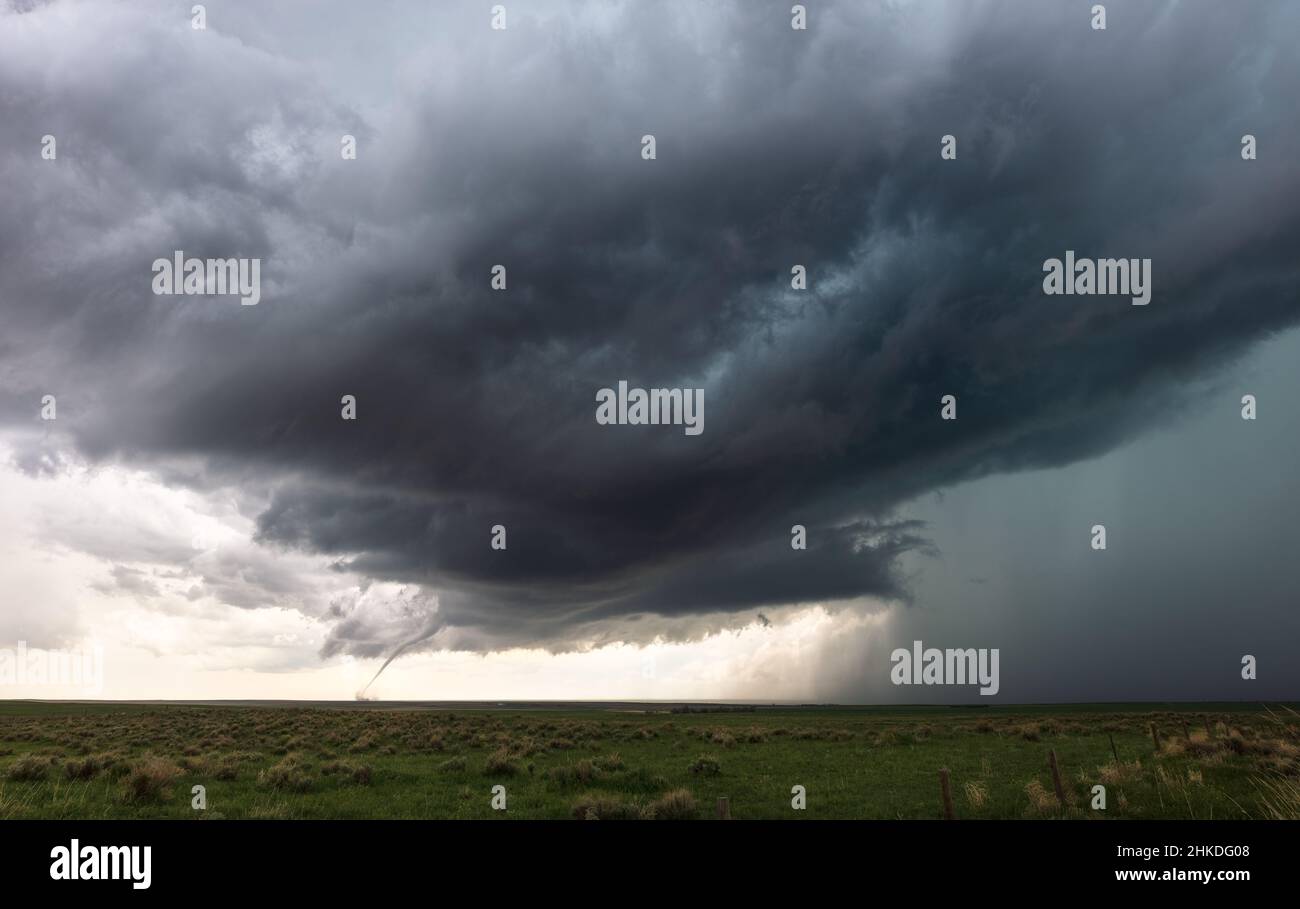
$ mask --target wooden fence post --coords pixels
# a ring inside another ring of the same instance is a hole
[[[1067,806],[1066,796],[1060,774],[1056,753],[1054,749],[1049,749],[1049,761],[1055,792],[1060,803],[1063,809]]]
[[[1153,722],[1150,727],[1156,752],[1159,752],[1161,745],[1159,735],[1155,724]]]
[[[955,815],[950,786],[949,771],[946,767],[939,770],[939,775],[944,814],[945,820],[955,820]]]
[[[1117,751],[1112,734],[1108,734],[1115,764],[1117,768],[1120,766],[1120,762]]]
[[[718,819],[723,820],[727,820],[731,819],[729,807],[729,801],[727,797],[719,797],[717,800],[717,811]]]
[[[1189,730],[1188,725],[1185,719],[1182,722],[1182,724],[1186,740],[1190,742],[1190,734]]]

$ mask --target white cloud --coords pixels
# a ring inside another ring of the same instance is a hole
[[[348,699],[369,681],[394,640],[408,637],[427,621],[437,602],[409,585],[368,583],[332,569],[327,559],[263,547],[253,541],[254,522],[243,515],[234,491],[221,489],[205,492],[169,487],[149,473],[117,466],[89,467],[52,450],[61,470],[27,473],[14,467],[15,443],[0,447],[0,544],[10,555],[0,562],[0,646],[59,647],[85,642],[104,649],[104,687],[100,697],[197,699],[260,698]],[[877,635],[888,621],[888,612],[868,613],[864,610],[799,607],[767,611],[773,622],[766,628],[756,615],[732,619],[729,629],[684,640],[662,638],[645,647],[614,641],[565,654],[519,647],[486,655],[446,650],[405,654],[386,671],[369,694],[390,699],[814,699],[818,693],[818,654],[846,635]],[[328,632],[363,614],[365,629],[378,630],[373,658],[320,657]],[[78,697],[78,692],[39,686],[9,687],[0,694],[11,697]]]

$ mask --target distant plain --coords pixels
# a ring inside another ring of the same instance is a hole
[[[1300,819],[1300,715],[1295,704],[1096,704],[987,707],[867,707],[609,702],[328,702],[0,702],[0,819],[60,818],[289,819],[377,818],[486,819],[712,819],[722,797],[734,819],[937,819],[945,816],[939,774],[947,769],[953,814],[958,818],[1194,819]],[[495,786],[504,786],[505,811],[492,808]],[[1049,763],[1054,752],[1061,784],[1059,796]],[[1105,787],[1105,809],[1095,808],[1097,785]],[[206,808],[195,808],[195,786],[202,786]]]

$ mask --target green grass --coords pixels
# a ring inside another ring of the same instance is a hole
[[[1241,705],[1077,705],[1004,708],[763,708],[751,711],[689,713],[564,710],[328,709],[305,707],[0,703],[0,818],[427,818],[714,817],[716,799],[726,796],[734,818],[847,819],[941,818],[938,769],[948,767],[958,818],[1251,818],[1295,816],[1295,786],[1300,774],[1300,716],[1284,705],[1265,710]],[[1057,755],[1069,804],[1059,806],[1048,767],[1049,748]],[[1090,810],[1092,785],[1107,785],[1107,811]],[[495,812],[490,805],[493,785],[506,786],[508,810]],[[191,786],[206,786],[207,811],[191,808]],[[806,787],[807,811],[790,807],[794,785]],[[1155,722],[1163,747],[1155,752],[1149,728]],[[1113,736],[1123,767],[1115,768],[1108,736]]]

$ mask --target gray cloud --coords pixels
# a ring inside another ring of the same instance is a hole
[[[924,492],[998,473],[1073,463],[1111,450],[1179,411],[1191,382],[1297,321],[1300,172],[1293,98],[1300,66],[1290,48],[1300,11],[1287,5],[1151,4],[1112,12],[1109,30],[1095,34],[1073,4],[818,4],[806,34],[788,29],[788,5],[714,4],[546,4],[517,11],[506,33],[491,32],[480,5],[287,12],[213,6],[206,34],[168,5],[57,4],[3,17],[0,164],[9,202],[0,216],[0,293],[5,315],[0,420],[30,429],[41,393],[59,395],[61,439],[91,459],[161,467],[196,458],[173,482],[265,490],[257,531],[263,547],[325,552],[345,571],[420,587],[390,613],[341,608],[325,652],[374,655],[415,637],[485,648],[528,642],[560,647],[604,623],[640,640],[651,616],[703,617],[789,603],[908,597],[898,557],[929,550],[925,530],[898,508]],[[263,256],[263,303],[151,296],[149,262],[176,249],[198,256]],[[697,438],[658,427],[601,427],[594,422],[595,390],[617,382],[705,388],[707,431]],[[1082,255],[1152,257],[1156,293],[1145,309],[1121,297],[1043,297],[1040,263],[1069,249]],[[202,581],[240,606],[261,601],[232,565]],[[292,599],[292,579],[265,568],[266,601]],[[1260,137],[1261,160],[1241,162],[1238,142],[1247,131]],[[59,161],[39,161],[36,138],[58,135]],[[810,291],[789,291],[791,264],[808,266]],[[958,422],[937,419],[942,394],[959,396]],[[358,161],[338,160],[341,134],[359,136]],[[508,266],[510,291],[489,291],[489,268]],[[338,419],[343,393],[358,396],[360,421]],[[808,552],[789,549],[791,524],[809,527]],[[940,161],[939,136],[958,136],[959,159]],[[658,136],[658,161],[639,159],[641,134]],[[507,525],[509,550],[489,549],[489,527]]]

